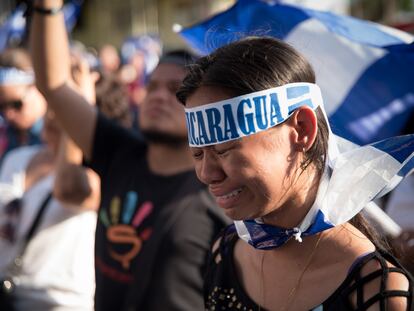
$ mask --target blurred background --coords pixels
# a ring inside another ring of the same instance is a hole
[[[124,0],[120,1],[106,0],[84,0],[81,12],[72,34],[74,40],[78,40],[89,46],[99,49],[103,45],[108,43],[118,47],[122,44],[126,36],[137,36],[145,34],[158,35],[163,43],[166,49],[175,48],[184,46],[184,42],[173,30],[173,25],[189,26],[204,19],[208,16],[224,10],[234,4],[235,0]],[[279,2],[297,4],[317,9],[330,11],[341,14],[350,15],[392,26],[414,34],[414,0],[285,0]],[[20,1],[15,0],[0,0],[0,26]]]
[[[295,31],[286,31],[283,38],[306,56],[317,70],[318,84],[323,90],[329,117],[335,133],[359,144],[365,144],[391,136],[414,133],[414,82],[412,75],[414,64],[414,37],[387,28],[363,22],[355,25],[353,19],[340,19],[333,32],[325,25],[309,32],[309,24],[293,21]],[[162,52],[188,46],[177,32],[183,27],[189,27],[233,6],[237,0],[66,0],[63,8],[67,28],[70,34],[73,54],[81,58],[85,57],[92,69],[99,72],[101,77],[96,84],[98,108],[105,112],[113,112],[118,117],[125,117],[125,125],[140,134],[138,121],[139,109],[147,93],[146,86],[150,74],[157,64]],[[351,16],[389,26],[414,34],[414,0],[260,0],[275,3],[292,4],[338,14]],[[389,215],[390,219],[375,211],[378,223],[389,221],[383,226],[388,234],[397,237],[395,244],[407,254],[406,266],[414,272],[414,213],[412,208],[414,200],[414,174],[389,197],[377,202]],[[25,8],[22,0],[0,0],[0,51],[6,48],[25,44],[25,19],[23,15]],[[9,142],[18,140],[7,136],[14,126],[0,110],[0,160],[11,148]],[[40,117],[26,128],[12,129],[19,134],[19,146],[28,145],[27,133],[32,133],[42,121]],[[209,28],[192,37],[193,48],[198,42],[203,46]],[[282,22],[292,22],[291,18],[284,14],[272,15],[266,22],[278,23],[273,16],[282,17]],[[16,116],[22,107],[21,103],[19,107],[4,105],[4,110],[13,111]],[[239,27],[245,20],[235,13],[233,22]],[[238,37],[223,31],[223,37],[217,36],[217,40]],[[335,20],[330,14],[323,14],[330,22]],[[243,4],[247,7],[253,3],[245,0]],[[263,21],[261,13],[256,20]],[[345,28],[352,23],[353,29]],[[261,12],[268,13],[267,7]],[[391,217],[396,223],[390,222]]]

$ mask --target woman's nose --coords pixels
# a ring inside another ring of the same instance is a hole
[[[203,157],[203,158],[196,167],[196,171],[199,179],[204,183],[208,185],[216,183],[222,182],[226,177],[225,173],[216,157],[206,152]]]

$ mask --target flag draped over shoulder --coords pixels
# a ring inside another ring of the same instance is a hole
[[[26,19],[24,15],[27,6],[23,3],[16,8],[0,27],[0,51],[6,48],[9,44],[18,43],[22,41],[25,34],[26,28]],[[78,18],[80,14],[83,0],[72,0],[64,5],[63,10],[65,21],[66,28],[68,32],[71,32],[76,24]]]
[[[310,61],[316,72],[317,84],[321,87],[325,106],[334,133],[358,144],[365,144],[399,134],[414,110],[414,37],[408,34],[385,26],[345,16],[335,15],[330,13],[277,3],[270,4],[259,0],[240,0],[228,10],[201,23],[182,30],[180,34],[191,46],[202,54],[206,54],[223,45],[249,35],[272,36],[290,43]]]

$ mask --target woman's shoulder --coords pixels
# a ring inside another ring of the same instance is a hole
[[[336,306],[345,305],[354,310],[366,310],[373,308],[372,310],[410,310],[412,305],[413,285],[413,281],[410,275],[389,252],[381,250],[375,250],[356,259],[350,268],[348,276],[334,294],[330,296],[324,304],[330,309],[334,310]]]
[[[319,288],[321,292],[325,292],[322,298],[324,310],[366,310],[368,305],[379,304],[378,299],[386,300],[389,298],[380,298],[388,295],[388,289],[395,295],[397,290],[408,291],[410,287],[405,287],[409,281],[408,273],[404,270],[395,258],[387,252],[381,250],[365,235],[350,224],[345,224],[334,228],[324,233],[318,253],[315,257],[315,264],[314,269],[316,277],[323,282]],[[393,301],[399,302],[396,297]],[[398,311],[407,309],[394,309]]]

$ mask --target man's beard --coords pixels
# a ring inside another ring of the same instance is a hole
[[[188,140],[187,135],[183,136],[184,135],[177,135],[163,132],[154,130],[141,130],[141,132],[147,142],[151,144],[157,144],[166,145],[170,147],[179,148],[184,146],[188,144]]]

